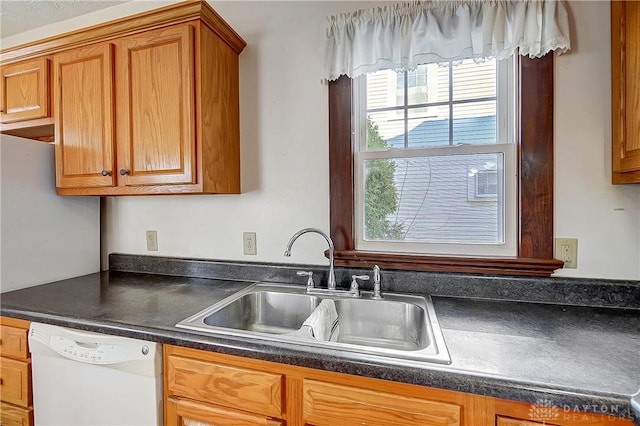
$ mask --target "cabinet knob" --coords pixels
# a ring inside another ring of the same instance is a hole
[[[129,170],[124,169],[120,169],[120,175],[125,176],[125,175],[129,175]]]
[[[103,169],[101,173],[102,175],[103,176],[110,176],[111,174],[111,172],[105,169],[104,170]]]

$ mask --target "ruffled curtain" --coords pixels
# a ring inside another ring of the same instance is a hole
[[[478,62],[490,58],[504,59],[511,56],[518,50],[521,55],[540,57],[553,50],[563,53],[570,49],[568,14],[562,1],[548,0],[469,0],[465,1],[420,1],[354,12],[330,17],[327,30],[325,79],[334,80],[343,74],[352,77],[383,69],[411,69],[421,64],[463,60],[472,58]]]

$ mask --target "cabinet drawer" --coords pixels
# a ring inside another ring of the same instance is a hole
[[[0,403],[0,424],[3,426],[28,426],[33,425],[33,411],[30,409],[26,409],[18,407],[8,404],[4,403]]]
[[[187,424],[191,421],[197,424],[208,424],[218,426],[283,426],[284,422],[281,420],[239,411],[233,410],[227,408],[211,406],[192,401],[175,398],[169,398],[167,408],[167,426]]]
[[[0,393],[2,401],[18,405],[26,408],[31,405],[31,400],[29,392],[30,374],[30,363],[6,358],[2,358],[0,368]]]
[[[242,368],[176,356],[170,356],[167,360],[167,369],[166,373],[169,393],[215,404],[281,418],[283,405],[283,385],[284,377],[279,374],[268,373]]]
[[[542,425],[554,426],[550,424],[545,422],[546,423],[535,422],[526,420],[509,418],[505,417],[497,416],[496,426],[544,426]]]
[[[28,359],[29,355],[27,343],[27,336],[28,330],[4,325],[0,325],[0,356],[24,359]]]
[[[312,380],[305,379],[303,386],[303,413],[305,422],[317,426],[328,425],[335,425],[338,418],[341,426],[370,424],[381,425],[394,425],[449,426],[461,424],[461,406],[454,404],[434,401],[338,385]]]

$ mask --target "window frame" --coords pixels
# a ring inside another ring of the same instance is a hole
[[[330,232],[335,248],[335,265],[340,266],[369,268],[376,264],[385,269],[395,269],[533,276],[549,276],[564,264],[553,257],[553,147],[554,59],[551,53],[539,58],[520,57],[518,64],[520,95],[517,101],[519,125],[516,141],[518,156],[517,200],[518,204],[517,255],[509,257],[468,257],[404,254],[355,250],[354,203],[354,151],[352,133],[352,80],[345,76],[329,83],[329,146],[330,188]]]

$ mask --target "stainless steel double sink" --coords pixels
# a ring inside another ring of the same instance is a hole
[[[370,292],[363,291],[360,298],[353,298],[306,294],[305,287],[285,284],[269,283],[256,283],[178,323],[176,327],[217,334],[249,337],[333,349],[366,355],[381,356],[391,360],[407,360],[443,363],[447,364],[451,362],[439,324],[430,297],[386,293],[383,300],[372,300]],[[311,338],[301,338],[297,332],[323,299],[334,299],[339,322],[339,332],[336,341],[324,341]]]

